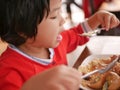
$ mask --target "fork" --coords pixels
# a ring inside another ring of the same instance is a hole
[[[115,58],[117,59],[115,59],[109,64],[104,68],[102,69],[98,69],[90,72],[82,76],[81,78],[84,79],[88,78],[90,75],[94,75],[93,74],[98,72],[98,73],[102,74],[108,71],[115,66],[116,62],[120,60],[120,55]]]
[[[86,33],[79,34],[77,35],[84,36],[89,36],[89,37],[94,35],[98,33],[100,33],[100,31],[106,29],[104,28],[97,28],[96,30],[90,31]]]

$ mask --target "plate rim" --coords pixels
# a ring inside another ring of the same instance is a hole
[[[83,61],[80,66],[87,65],[89,62],[96,58],[105,58],[115,55],[113,54],[94,54],[87,56]],[[90,61],[89,58],[92,58]],[[86,63],[87,61],[87,64]]]
[[[85,66],[85,65],[89,64],[90,61],[94,60],[95,58],[106,58],[115,55],[115,54],[92,54],[86,57],[86,58],[83,60],[83,62],[81,63],[81,65],[78,67],[78,70],[80,66]],[[80,88],[84,90],[94,90],[88,87],[84,87],[83,85],[80,84]],[[91,60],[88,59],[92,58]],[[88,61],[88,62],[87,61]],[[87,63],[86,62],[87,62]]]

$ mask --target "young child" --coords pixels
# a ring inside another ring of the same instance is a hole
[[[75,27],[74,27],[69,30],[63,30],[64,19],[62,18],[60,9],[62,2],[61,0],[1,0],[0,3],[1,8],[0,21],[0,34],[1,40],[6,42],[9,44],[7,48],[4,53],[0,56],[0,89],[3,90],[18,90],[23,84],[23,83],[31,77],[45,70],[62,64],[67,65],[67,63],[66,54],[74,50],[78,45],[82,45],[88,42],[88,37],[79,36],[78,34],[80,34],[84,32],[88,32],[90,28],[93,30],[99,26],[100,25],[101,25],[107,29],[105,30],[109,30],[109,28],[113,28],[119,24],[119,20],[116,17],[116,16],[108,12],[104,11],[100,11],[96,13],[87,20],[84,22]]]

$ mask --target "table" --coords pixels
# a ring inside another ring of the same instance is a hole
[[[74,65],[73,67],[78,68],[78,67],[86,57],[92,54],[120,54],[120,36],[94,36],[96,37],[91,37],[90,40],[86,45],[86,46],[80,55],[78,59]]]

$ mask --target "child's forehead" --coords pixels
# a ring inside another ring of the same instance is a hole
[[[62,0],[50,0],[50,5],[53,6],[51,5],[61,4],[62,2]]]
[[[62,1],[63,0],[50,0],[50,9],[51,11],[56,8],[61,7]]]
[[[61,0],[50,0],[50,3],[61,3],[63,1]]]

